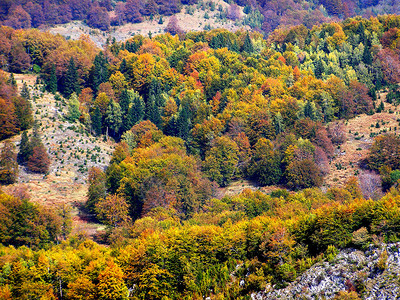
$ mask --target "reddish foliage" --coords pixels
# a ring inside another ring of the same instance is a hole
[[[49,171],[50,163],[50,159],[45,148],[42,144],[39,144],[39,145],[33,148],[33,150],[32,154],[29,158],[27,164],[28,169],[32,172],[37,173],[46,173]]]

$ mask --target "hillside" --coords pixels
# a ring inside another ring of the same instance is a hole
[[[59,34],[69,39],[77,40],[82,35],[89,35],[92,40],[100,47],[104,47],[108,39],[113,41],[114,37],[117,42],[123,42],[135,35],[147,35],[152,34],[153,36],[164,33],[171,16],[162,16],[163,24],[159,24],[159,18],[155,17],[151,21],[148,16],[141,23],[129,23],[119,26],[112,27],[106,32],[90,27],[82,21],[76,21],[65,24],[56,25],[45,29],[54,34]],[[199,9],[195,5],[184,7],[181,12],[173,15],[178,19],[178,25],[185,31],[199,31],[208,29],[223,28],[231,31],[244,30],[250,29],[250,27],[229,19],[221,19],[218,17],[219,11],[215,9],[214,11]],[[224,10],[228,9],[229,4],[221,0],[212,0],[218,8],[219,4]],[[240,15],[243,16],[243,7],[240,7]]]
[[[25,167],[20,166],[18,179],[18,183],[3,187],[4,191],[12,192],[16,187],[23,187],[31,196],[33,201],[50,208],[56,208],[65,205],[72,207],[73,223],[74,232],[85,231],[89,234],[93,234],[98,225],[88,224],[86,219],[79,209],[86,201],[88,187],[87,182],[87,173],[89,168],[93,166],[105,168],[108,164],[115,145],[112,141],[104,142],[101,138],[88,135],[83,125],[77,123],[72,124],[65,120],[66,106],[64,100],[55,100],[54,95],[47,92],[42,92],[42,85],[36,84],[37,76],[33,75],[15,74],[19,90],[26,81],[33,100],[31,101],[35,119],[39,120],[41,136],[50,156],[51,164],[49,173],[44,175],[28,172]],[[18,147],[20,140],[20,135],[11,138]]]
[[[252,294],[252,299],[258,300],[267,299],[287,299],[287,300],[303,298],[310,299],[319,299],[323,297],[326,299],[333,299],[340,292],[344,293],[341,299],[357,299],[355,298],[346,298],[344,290],[348,293],[353,292],[353,297],[358,293],[362,298],[367,300],[378,299],[395,299],[399,295],[400,291],[397,275],[400,270],[400,258],[399,243],[393,244],[370,245],[363,250],[353,249],[348,249],[340,251],[335,257],[315,265],[308,270],[288,286],[282,289],[276,290],[270,285],[266,287],[265,292],[261,292],[256,294]]]

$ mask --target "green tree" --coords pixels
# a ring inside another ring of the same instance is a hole
[[[92,128],[96,135],[101,135],[102,131],[102,116],[100,110],[98,106],[96,106],[96,107],[93,114],[91,120],[92,118]]]
[[[131,101],[132,101],[129,107],[128,112],[125,116],[125,119],[123,125],[123,131],[126,131],[132,128],[132,126],[133,126],[138,123],[144,119],[145,105],[142,97],[136,92],[132,90],[128,91]]]
[[[101,198],[105,198],[107,190],[106,185],[106,176],[104,172],[100,168],[96,167],[89,168],[88,177],[88,184],[89,184],[87,197],[86,208],[89,212],[94,213],[96,212],[95,208],[96,204]]]
[[[214,146],[210,150],[206,152],[206,155],[204,163],[204,170],[208,177],[212,180],[217,182],[221,186],[227,186],[230,182],[236,170],[239,159],[238,155],[239,151],[237,144],[228,137],[226,136],[217,138],[214,142]]]
[[[109,104],[107,109],[105,121],[105,125],[108,127],[111,132],[110,133],[113,137],[117,137],[119,136],[119,132],[122,124],[122,116],[121,109],[119,104],[113,100],[111,100]]]
[[[15,145],[9,141],[5,141],[1,150],[0,155],[0,183],[5,184],[12,184],[17,181],[18,171],[17,155],[15,151]]]
[[[28,159],[32,153],[32,146],[30,143],[27,133],[27,131],[24,131],[21,136],[21,140],[19,146],[19,151],[17,156],[19,164],[24,164]]]
[[[247,32],[244,42],[243,47],[243,51],[250,54],[254,52],[254,48],[253,43],[250,37],[249,32]]]
[[[23,87],[22,87],[20,95],[26,100],[30,100],[30,94],[29,89],[26,82],[24,82]]]
[[[248,169],[248,174],[255,179],[262,185],[271,185],[276,184],[280,181],[282,174],[280,164],[280,157],[270,140],[264,138],[260,138],[255,145],[253,155],[249,164]]]
[[[71,95],[68,102],[68,112],[67,117],[70,122],[74,122],[79,119],[79,118],[81,114],[79,110],[79,106],[80,104],[76,93],[75,92],[71,94]]]
[[[73,58],[71,58],[68,65],[66,73],[64,77],[63,86],[63,95],[67,98],[68,98],[74,93],[78,94],[80,93],[80,89],[79,80],[77,69]]]
[[[103,83],[107,82],[109,78],[108,63],[107,58],[102,51],[95,57],[92,68],[90,71],[90,80],[92,84],[92,87],[93,91],[97,92],[100,84]]]
[[[57,82],[56,69],[54,64],[53,64],[51,69],[50,72],[46,85],[47,90],[51,93],[55,94],[56,93],[58,88],[57,86]]]

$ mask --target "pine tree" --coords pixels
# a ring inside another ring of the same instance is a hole
[[[127,89],[124,89],[121,93],[120,97],[119,98],[119,103],[121,110],[123,116],[126,116],[129,110],[129,107],[131,103],[132,99],[131,99]]]
[[[50,73],[46,86],[47,90],[51,93],[55,94],[57,91],[57,82],[56,69],[54,64],[53,63]]]
[[[15,152],[15,146],[11,141],[6,141],[4,144],[2,149],[0,153],[0,183],[5,184],[12,184],[17,181],[18,171],[17,155]]]
[[[118,103],[113,100],[111,100],[109,104],[107,109],[105,121],[106,125],[110,130],[111,132],[110,131],[111,136],[115,137],[119,137],[119,131],[121,127],[122,123],[122,118],[121,109]]]
[[[104,52],[101,52],[95,57],[92,69],[90,71],[90,79],[93,91],[97,92],[98,88],[101,83],[107,82],[109,78],[108,65],[107,59],[103,53]]]
[[[79,110],[79,103],[77,95],[74,92],[70,97],[68,103],[68,112],[67,117],[70,122],[74,122],[79,119],[79,118],[81,114]]]
[[[21,142],[20,140],[19,150],[17,158],[19,163],[22,164],[23,164],[27,161],[29,157],[32,153],[32,149],[27,133],[27,131],[24,131],[21,136]]]
[[[121,62],[119,69],[120,72],[124,74],[125,73],[127,72],[127,63],[125,58],[123,58],[123,60]]]
[[[9,80],[8,78],[8,83],[14,87],[15,88],[17,87],[17,83],[16,81],[13,73],[10,73]]]
[[[30,93],[26,82],[24,82],[23,87],[22,87],[20,95],[26,100],[30,100]]]
[[[96,106],[96,108],[92,117],[92,128],[96,135],[101,135],[102,131],[102,118],[100,110],[98,106]]]
[[[278,112],[274,117],[274,123],[275,131],[277,135],[283,132],[284,132],[285,128],[285,124],[284,123],[283,118],[280,112]]]
[[[178,116],[176,120],[176,127],[178,132],[178,136],[183,139],[185,140],[189,137],[188,136],[190,129],[190,117],[188,105],[181,105],[180,108]]]
[[[250,54],[254,52],[254,49],[253,44],[250,37],[249,33],[247,32],[243,46],[243,51]]]
[[[127,92],[130,94],[131,102],[126,118],[123,123],[123,131],[125,131],[129,130],[136,124],[143,120],[144,118],[145,105],[142,97],[136,92],[132,90],[131,90]]]
[[[304,115],[306,118],[310,118],[311,120],[315,120],[316,118],[316,113],[315,108],[310,101],[307,101],[304,107]]]
[[[69,62],[69,63],[65,77],[64,76],[63,95],[67,98],[69,98],[72,94],[73,93],[79,94],[80,92],[80,88],[78,80],[78,73],[76,68],[75,63],[73,58],[71,58]]]

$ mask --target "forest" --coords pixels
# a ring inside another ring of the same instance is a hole
[[[26,167],[30,172],[47,174],[51,163],[40,133],[40,124],[30,106],[31,96],[25,84],[18,93],[13,73],[37,73],[37,84],[64,104],[67,112],[62,117],[72,124],[84,124],[87,133],[99,138],[111,138],[117,145],[106,170],[96,167],[89,169],[87,201],[83,208],[106,226],[106,230],[91,240],[84,235],[71,235],[71,218],[66,207],[50,210],[36,203],[34,194],[30,195],[22,188],[0,193],[0,299],[205,299],[250,299],[251,292],[262,291],[268,282],[279,288],[286,286],[315,263],[333,258],[339,250],[349,247],[363,249],[372,243],[399,242],[399,216],[400,140],[397,130],[376,136],[361,167],[379,175],[384,196],[370,199],[362,189],[357,177],[351,177],[344,186],[321,190],[333,154],[347,139],[342,123],[363,114],[372,115],[385,109],[379,92],[387,90],[386,102],[398,105],[400,100],[398,87],[400,64],[399,50],[400,17],[393,15],[366,18],[356,17],[306,28],[303,24],[275,29],[266,39],[260,32],[215,30],[174,34],[166,33],[152,37],[137,35],[124,42],[110,40],[104,49],[98,49],[87,35],[73,41],[34,29],[0,27],[0,140],[4,140],[0,155],[0,182],[5,185],[16,182],[19,167]],[[233,182],[249,179],[261,186],[274,185],[278,188],[268,194],[247,189],[237,195],[218,197],[218,191]],[[349,294],[362,296],[363,287],[355,281]],[[22,133],[18,148],[8,139]],[[385,256],[376,267],[377,272],[386,269]]]
[[[222,20],[228,19],[237,21],[241,19],[243,25],[247,25],[256,30],[269,33],[280,26],[288,27],[302,24],[311,29],[314,25],[326,22],[337,21],[358,15],[365,17],[376,16],[380,14],[399,14],[399,5],[396,1],[388,0],[381,1],[375,0],[365,0],[361,1],[349,0],[320,0],[316,1],[280,0],[261,1],[255,0],[244,0],[224,1],[229,3],[229,7],[224,9],[222,5],[216,5],[215,1],[197,0],[148,0],[144,1],[134,0],[119,1],[103,0],[72,0],[68,1],[54,0],[3,0],[0,4],[0,24],[12,27],[16,29],[46,26],[66,23],[76,20],[80,20],[92,27],[105,31],[109,30],[111,26],[120,26],[128,22],[140,23],[147,19],[152,19],[156,17],[170,16],[183,11],[192,14],[195,8],[204,11],[218,11],[217,17]]]

